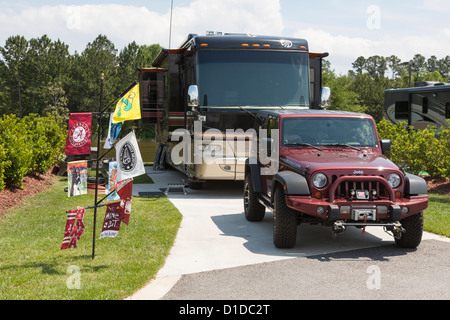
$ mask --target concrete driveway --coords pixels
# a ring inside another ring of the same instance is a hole
[[[351,228],[334,239],[330,227],[300,225],[296,247],[292,249],[278,249],[273,245],[272,232],[272,212],[268,211],[263,222],[249,223],[243,215],[242,182],[208,182],[203,190],[186,189],[187,196],[179,189],[169,190],[168,197],[181,213],[183,218],[175,243],[163,267],[151,282],[127,299],[136,300],[176,299],[273,299],[277,297],[284,299],[298,299],[296,295],[287,293],[283,288],[278,288],[284,293],[278,296],[273,292],[266,297],[255,293],[263,290],[248,292],[242,289],[242,281],[252,279],[256,271],[279,276],[279,272],[269,271],[272,267],[278,270],[281,264],[289,264],[282,267],[284,278],[275,280],[286,288],[293,276],[289,271],[293,273],[300,272],[304,268],[320,271],[322,275],[313,273],[309,275],[310,279],[326,280],[330,273],[323,273],[326,267],[333,274],[335,269],[344,267],[342,263],[334,265],[333,261],[335,256],[340,255],[357,263],[361,258],[368,267],[359,267],[359,277],[366,279],[371,276],[367,272],[369,266],[379,263],[376,258],[367,262],[367,257],[380,250],[395,251],[393,255],[399,259],[405,255],[417,255],[419,250],[401,251],[395,246],[393,239],[380,228],[367,228],[363,238],[360,229]],[[185,176],[174,170],[169,170],[163,173],[154,172],[150,169],[148,173],[156,184],[152,185],[136,185],[133,191],[135,196],[150,194],[164,190],[168,183],[180,183]],[[449,253],[450,244],[447,238],[425,233],[421,246],[427,241],[438,244],[445,247],[446,254],[444,271],[447,278],[436,282],[449,288]],[[210,283],[205,277],[211,280],[211,288],[205,291],[204,296],[198,295],[200,291],[195,283]],[[331,291],[322,286],[332,300],[340,291],[339,287]],[[230,272],[228,281],[221,278],[221,288],[213,280]],[[321,261],[324,259],[332,263],[315,265],[313,261]],[[349,296],[344,293],[340,296],[360,299],[357,293]],[[268,284],[262,278],[259,285],[263,288]],[[314,299],[316,291],[310,291],[309,299]],[[314,281],[304,286],[317,287]],[[258,286],[253,279],[251,287]],[[240,275],[238,283],[236,281],[236,273]],[[448,289],[441,287],[446,293],[448,298]],[[310,257],[321,257],[318,259],[310,259]],[[318,291],[317,296],[324,298]],[[299,291],[298,286],[294,290]]]

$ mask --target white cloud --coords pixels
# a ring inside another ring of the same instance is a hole
[[[10,35],[24,35],[27,39],[41,36],[46,34],[54,40],[59,39],[69,45],[71,51],[83,51],[88,42],[92,41],[100,34],[106,35],[116,46],[119,50],[129,43],[135,41],[139,44],[149,44],[158,43],[168,48],[170,11],[162,14],[150,10],[145,7],[138,7],[131,5],[122,5],[109,4],[99,5],[68,6],[64,5],[23,8],[18,12],[9,9],[0,11],[0,41],[4,42]],[[216,0],[197,0],[184,7],[174,7],[173,14],[172,39],[171,47],[176,47],[184,40],[189,33],[195,33],[204,34],[206,30],[214,30],[226,32],[238,32],[264,34],[281,34],[283,27],[279,0],[232,0],[228,1]]]
[[[352,63],[360,56],[369,57],[374,55],[387,56],[395,55],[404,61],[412,59],[415,54],[421,54],[428,58],[433,55],[442,58],[450,54],[449,50],[450,36],[450,29],[445,29],[436,31],[429,35],[417,34],[402,35],[386,33],[380,34],[376,39],[369,39],[361,37],[354,37],[335,34],[326,31],[310,28],[298,31],[293,35],[296,37],[305,38],[309,43],[310,50],[317,52],[330,52],[329,60],[337,73],[344,74],[352,68]]]
[[[427,10],[434,11],[440,13],[444,13],[442,12],[449,13],[450,13],[450,6],[448,0],[424,0],[422,9]]]
[[[351,64],[360,56],[367,57],[376,54],[375,51],[379,46],[379,42],[359,37],[351,37],[340,35],[335,35],[326,31],[310,28],[308,28],[295,32],[294,37],[304,38],[308,41],[310,50],[313,52],[327,52],[330,54],[329,59],[332,65],[332,68],[336,70],[337,73],[344,74],[351,69]]]
[[[341,20],[336,20],[333,26],[318,24],[317,19],[298,19],[289,12],[285,12],[282,18],[280,0],[193,0],[184,5],[174,5],[171,48],[177,47],[189,33],[204,34],[206,30],[273,35],[291,36],[308,39],[311,51],[325,51],[330,53],[330,61],[338,73],[346,73],[358,56],[382,55],[387,56],[393,54],[404,60],[411,59],[415,53],[419,53],[427,57],[435,55],[439,58],[449,55],[450,28],[446,27],[422,28],[420,23],[413,24],[418,14],[395,10],[381,10],[381,29],[371,30],[367,29],[364,19],[348,20],[351,25],[347,25]],[[0,46],[11,35],[24,35],[27,39],[39,37],[46,34],[53,40],[59,39],[69,45],[70,51],[81,51],[100,34],[106,35],[115,45],[120,50],[132,41],[142,44],[158,43],[165,47],[169,44],[169,23],[170,17],[169,4],[165,12],[158,11],[150,5],[141,8],[130,1],[128,5],[110,4],[82,5],[71,6],[67,5],[26,6],[9,4],[0,10]],[[450,10],[446,0],[424,0],[422,10],[441,12]],[[344,2],[333,0],[340,7],[344,6]],[[297,5],[286,6],[284,7],[291,9]],[[301,25],[302,29],[295,32],[290,30],[296,30]],[[287,31],[285,25],[292,29]],[[311,10],[311,16],[316,16]]]
[[[196,0],[189,7],[177,8],[174,10],[173,17],[174,21],[173,28],[175,40],[182,41],[188,33],[194,33],[203,34],[207,30],[211,30],[227,32],[248,33],[271,35],[278,35],[282,33],[283,25],[279,0],[261,0],[257,1],[247,0],[231,0],[227,1],[219,0]]]

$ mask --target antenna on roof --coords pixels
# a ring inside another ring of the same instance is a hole
[[[172,25],[172,21],[173,5],[173,0],[171,0],[171,4],[170,19],[170,23],[169,38],[169,45],[168,49],[172,48],[171,47],[171,41]]]

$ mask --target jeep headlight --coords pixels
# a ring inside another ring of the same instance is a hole
[[[401,179],[399,175],[395,173],[391,173],[387,178],[387,180],[389,184],[392,188],[396,188],[399,187],[400,183],[401,183]]]
[[[312,180],[313,184],[317,189],[321,189],[325,187],[327,184],[328,180],[325,174],[321,173],[318,173],[314,175]]]

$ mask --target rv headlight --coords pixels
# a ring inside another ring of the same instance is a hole
[[[327,178],[325,174],[322,173],[318,173],[313,176],[313,184],[316,188],[320,189],[324,188],[327,184]]]
[[[391,173],[387,178],[388,183],[389,183],[392,188],[396,188],[399,187],[400,183],[401,183],[401,179],[399,175],[395,173]]]

